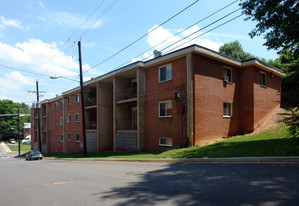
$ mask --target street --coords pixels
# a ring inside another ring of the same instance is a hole
[[[289,205],[298,205],[299,199],[299,165],[283,164],[211,164],[189,163],[114,162],[98,161],[75,161],[53,160],[26,161],[21,158],[16,158],[11,154],[4,154],[0,150],[0,175],[1,179],[0,204],[5,206],[18,205],[26,206],[45,205]]]

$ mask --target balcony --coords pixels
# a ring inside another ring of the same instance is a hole
[[[135,87],[132,88],[120,90],[117,93],[117,99],[118,101],[130,99],[138,97],[137,96],[137,88]]]
[[[91,106],[93,106],[97,104],[96,96],[94,97],[86,97],[85,101],[85,105],[86,107]]]
[[[130,119],[127,119],[123,120],[117,120],[117,130],[121,130],[119,131],[123,130],[127,131],[128,130],[137,130],[137,119],[135,120]]]

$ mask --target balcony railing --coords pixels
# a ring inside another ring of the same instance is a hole
[[[128,88],[130,89],[125,89],[118,91],[117,95],[117,99],[119,100],[123,100],[132,98],[136,98],[137,96],[137,88]]]
[[[117,129],[120,130],[137,130],[137,123],[134,123],[134,125],[132,119],[127,119],[125,120],[117,120]]]
[[[85,106],[92,106],[97,104],[97,100],[95,99],[97,99],[95,95],[94,97],[86,97],[85,100]]]
[[[88,124],[87,122],[86,129],[97,129],[97,121],[90,121]]]

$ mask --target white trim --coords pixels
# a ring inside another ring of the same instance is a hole
[[[63,125],[63,117],[60,117],[60,125]]]
[[[75,113],[75,121],[76,123],[80,122],[80,118],[79,113]],[[78,121],[76,117],[78,116]]]
[[[173,116],[171,115],[167,115],[167,106],[166,108],[166,115],[165,116],[161,116],[160,113],[160,104],[165,103],[167,105],[167,103],[171,103],[171,110],[172,108],[172,100],[168,100],[166,101],[162,101],[158,102],[158,117],[161,118],[169,118]]]
[[[60,134],[60,142],[64,142],[63,139],[63,134]]]
[[[231,81],[228,81],[228,83],[232,83],[233,81],[233,69],[231,67],[223,66],[224,69],[226,69],[226,73],[225,76],[227,76],[227,70],[230,70],[231,72],[231,78],[230,76]],[[229,77],[229,76],[228,75],[228,77]]]
[[[233,103],[232,102],[223,102],[223,117],[225,118],[229,118],[233,117]],[[230,104],[230,110],[231,112],[230,111],[231,115],[224,115],[224,105],[225,103],[228,104]]]
[[[160,66],[158,70],[158,81],[159,83],[166,82],[172,80],[172,64],[168,64],[166,65]],[[167,75],[167,68],[168,70],[170,67],[170,79],[162,80],[161,79],[161,69],[164,68],[166,69],[165,73],[166,72]]]
[[[172,147],[173,146],[172,142],[172,138],[166,137],[159,137],[159,146],[168,147]],[[161,144],[161,139],[165,139],[166,140],[166,144]],[[167,143],[168,141],[168,145]]]
[[[57,142],[58,141],[58,137],[56,133],[54,135],[54,141]]]
[[[57,118],[54,118],[54,124],[56,127],[57,123]]]
[[[261,71],[259,73],[259,79],[260,83],[259,81],[260,86],[265,87],[267,86],[267,74],[265,72]],[[261,81],[261,74],[264,75],[265,79],[265,84],[262,84]]]
[[[71,140],[71,133],[68,132],[67,135],[67,141],[70,142]]]
[[[71,123],[71,114],[67,114],[67,123]]]
[[[76,93],[75,96],[75,103],[79,103],[80,101],[80,93]],[[78,97],[78,102],[77,99],[77,95]]]
[[[77,143],[80,142],[80,135],[81,134],[77,133],[75,135],[75,142],[77,142]],[[78,135],[78,141],[76,139],[76,135]]]

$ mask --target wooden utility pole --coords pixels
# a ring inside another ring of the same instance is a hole
[[[18,106],[18,154],[20,157],[20,110]]]
[[[81,48],[81,41],[78,41],[79,59],[80,78],[80,83],[81,97],[81,101],[82,119],[83,137],[83,141],[84,157],[87,157],[86,138],[86,134],[85,121],[85,108],[84,93],[83,80],[82,65]]]
[[[39,103],[39,97],[40,95],[38,94],[43,93],[47,93],[44,91],[39,91],[38,82],[37,80],[36,83],[36,91],[29,91],[29,93],[36,93],[37,95],[37,103],[36,107],[37,107],[36,111],[37,115],[37,121],[38,135],[38,139],[39,145],[38,143],[39,151],[42,152],[41,143],[41,138],[40,123],[40,117],[39,110],[40,112]]]

